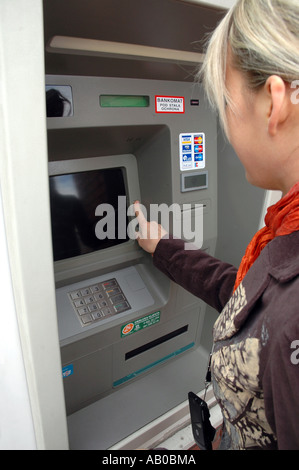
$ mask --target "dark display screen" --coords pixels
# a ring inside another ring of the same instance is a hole
[[[126,193],[123,170],[119,168],[114,168],[59,175],[50,177],[50,190],[52,234],[54,261],[70,258],[120,244],[128,240],[126,229],[128,223],[125,199]],[[103,204],[108,205],[109,212],[100,210],[101,215],[95,215],[97,207]],[[97,227],[101,229],[96,231]]]
[[[187,177],[185,177],[185,188],[187,189],[191,189],[196,188],[205,187],[207,183],[207,175],[205,174],[199,174],[195,175],[191,175]]]

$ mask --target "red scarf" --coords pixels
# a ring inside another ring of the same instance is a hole
[[[254,262],[258,257],[265,246],[273,239],[277,236],[283,236],[299,230],[299,183],[297,183],[284,197],[273,206],[269,207],[265,219],[265,224],[267,225],[257,232],[248,246],[239,268],[234,289],[235,291]]]

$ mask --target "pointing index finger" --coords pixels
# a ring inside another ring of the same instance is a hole
[[[134,206],[135,214],[140,225],[147,223],[147,222],[142,211],[139,201],[135,201],[134,204]]]

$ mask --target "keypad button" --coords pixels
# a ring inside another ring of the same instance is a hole
[[[109,280],[102,283],[103,288],[106,290],[112,287],[116,287],[117,285],[117,283],[115,279],[111,279],[113,280]]]
[[[96,293],[98,294],[94,294],[95,301],[96,299],[97,301],[100,300],[104,299],[104,297],[105,297],[103,293]]]
[[[104,318],[104,314],[100,311],[96,311],[98,312],[93,312],[91,315],[94,320],[97,320],[102,318],[103,316]]]
[[[101,310],[104,316],[108,316],[113,314],[113,312],[109,307],[105,307],[107,308],[104,308]]]
[[[116,287],[112,289],[106,290],[106,295],[107,293],[108,297],[110,297],[119,293],[120,293],[120,291],[119,287]]]
[[[88,306],[89,311],[92,312],[98,310],[98,305],[95,303],[91,304]]]
[[[88,288],[83,289],[81,291],[81,295],[84,296],[91,294],[91,290]]]
[[[120,295],[115,296],[110,298],[111,303],[114,304],[118,303],[126,299],[124,297],[121,293]]]
[[[130,308],[127,302],[125,301],[116,305],[114,305],[114,309],[116,313],[120,313],[129,309]]]
[[[88,297],[84,297],[84,300],[86,304],[88,304],[94,302],[95,300],[93,296],[86,296]]]
[[[81,295],[80,291],[73,291],[75,292],[71,292],[70,295],[73,300],[77,299],[81,297]]]
[[[89,311],[87,307],[81,307],[83,308],[78,308],[78,310],[77,310],[79,314],[79,315],[83,315],[89,313]]]
[[[83,324],[87,324],[91,322],[92,322],[92,318],[90,314],[86,315],[80,317]]]
[[[97,293],[101,291],[102,290],[102,286],[98,284],[91,286],[90,289],[92,293]]]

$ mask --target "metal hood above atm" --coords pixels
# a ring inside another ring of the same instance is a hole
[[[233,0],[213,1],[155,0],[131,0],[127,2],[120,0],[62,0],[44,0],[44,30],[46,51],[45,56],[46,74],[60,74],[92,76],[101,76],[182,81],[193,81],[197,68],[197,59],[202,57],[205,37],[210,34],[226,12],[226,8],[232,4]],[[112,43],[112,52],[93,53],[90,49],[94,47],[110,47]],[[62,45],[56,46],[63,37]]]

